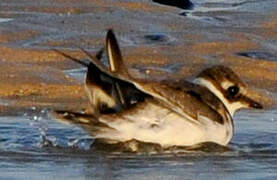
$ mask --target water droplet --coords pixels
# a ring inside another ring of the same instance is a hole
[[[33,106],[32,108],[31,106],[31,110],[36,110],[36,107]]]
[[[38,117],[37,116],[33,116],[33,120],[36,121],[38,120]]]
[[[75,147],[76,145],[77,144],[78,144],[79,139],[75,139],[72,141],[70,141],[66,144],[70,147]]]
[[[94,139],[90,137],[82,137],[84,138],[73,139],[75,140],[68,141],[67,145],[69,146],[67,147],[72,147],[85,150],[89,150],[91,147],[94,141]]]

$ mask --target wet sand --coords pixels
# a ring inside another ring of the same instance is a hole
[[[255,89],[261,89],[261,94],[255,96],[267,106],[272,105],[273,101],[267,95],[277,91],[277,61],[276,57],[277,15],[274,11],[266,13],[255,14],[254,12],[239,10],[234,12],[226,10],[214,11],[203,11],[199,8],[185,16],[181,16],[182,10],[176,8],[161,5],[147,1],[119,2],[108,0],[101,1],[93,0],[89,1],[47,0],[38,1],[34,0],[6,0],[1,1],[0,18],[11,18],[12,20],[0,23],[0,99],[9,100],[4,105],[0,105],[0,110],[6,110],[12,107],[22,107],[34,106],[60,108],[82,108],[86,106],[86,96],[84,92],[82,82],[65,73],[65,70],[81,68],[76,64],[52,51],[54,47],[81,59],[88,58],[80,52],[78,47],[83,47],[95,54],[104,44],[105,33],[108,28],[113,28],[119,40],[123,53],[124,60],[132,76],[149,81],[158,81],[163,79],[174,80],[181,78],[191,78],[208,66],[222,64],[229,66],[246,82]],[[254,58],[238,55],[242,52],[257,52]],[[259,57],[260,51],[275,55],[275,57]]]

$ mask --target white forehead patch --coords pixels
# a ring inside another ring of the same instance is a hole
[[[226,90],[230,87],[235,85],[235,84],[229,81],[225,80],[226,81],[221,82],[221,87]]]

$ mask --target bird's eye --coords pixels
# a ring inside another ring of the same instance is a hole
[[[239,91],[239,87],[235,86],[232,86],[228,88],[228,91],[229,95],[233,97],[237,95]]]

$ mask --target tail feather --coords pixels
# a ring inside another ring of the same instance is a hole
[[[97,117],[93,115],[90,114],[90,115],[77,112],[65,111],[55,111],[50,114],[55,118],[63,123],[70,124],[74,124],[79,126],[83,128],[92,135],[95,136],[96,136],[102,133],[102,132],[113,131],[114,129],[106,124],[99,121]]]

